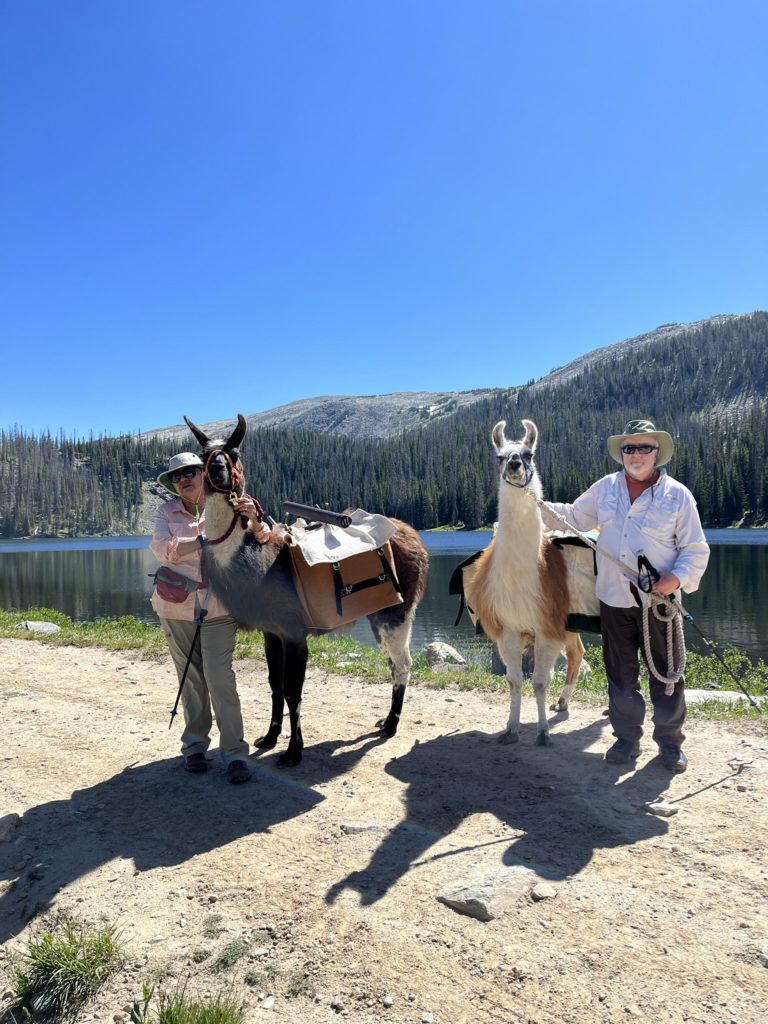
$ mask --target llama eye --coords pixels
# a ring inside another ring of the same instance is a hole
[[[525,462],[531,462],[532,460],[532,453],[527,452],[522,454],[522,457]]]

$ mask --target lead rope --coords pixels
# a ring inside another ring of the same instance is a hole
[[[674,693],[675,686],[683,676],[687,661],[683,627],[684,610],[680,601],[648,592],[642,606],[642,616],[644,651],[649,671],[657,680],[665,685],[665,695],[669,696]],[[667,664],[672,670],[665,676],[657,670],[652,654],[649,624],[649,610],[656,619],[666,623]],[[536,498],[532,491],[527,491],[540,508],[545,506],[548,514],[553,516],[571,532],[580,537],[597,554],[597,546],[593,540],[570,524],[566,518],[546,505],[543,499]],[[599,554],[615,563],[627,578],[636,578],[635,571],[610,554],[601,550]],[[677,649],[677,664],[674,658]]]

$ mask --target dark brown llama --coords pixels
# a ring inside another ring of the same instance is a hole
[[[303,624],[302,610],[293,580],[289,553],[283,538],[273,535],[266,544],[259,544],[249,530],[241,529],[227,497],[234,491],[240,496],[246,490],[238,448],[246,433],[246,419],[238,413],[237,424],[228,440],[212,440],[185,416],[186,423],[202,447],[206,496],[205,517],[208,542],[202,553],[210,587],[241,627],[263,631],[272,703],[271,721],[266,733],[254,743],[261,750],[273,749],[282,730],[284,708],[287,704],[290,726],[290,738],[287,750],[277,761],[282,766],[296,766],[302,759],[301,701],[308,654],[307,637],[310,630]],[[388,738],[397,731],[412,663],[409,647],[413,618],[425,589],[428,566],[427,552],[418,534],[409,525],[394,519],[398,529],[390,540],[395,569],[402,591],[403,602],[368,616],[376,641],[388,659],[393,679],[392,701],[387,717],[376,724]]]

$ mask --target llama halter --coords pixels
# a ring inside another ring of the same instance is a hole
[[[520,483],[507,479],[505,473],[502,473],[502,479],[509,485],[520,489],[524,489],[528,487],[532,481],[536,471],[533,464],[524,460],[521,460],[524,470],[524,481]],[[499,456],[500,458],[504,458],[503,456]]]

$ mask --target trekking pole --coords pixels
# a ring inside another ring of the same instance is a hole
[[[704,643],[709,648],[749,701],[752,706],[763,712],[764,710],[762,704],[755,700],[735,674],[726,663],[713,641],[706,637],[695,621],[691,613],[686,610],[678,600],[679,607],[684,620],[694,627]],[[675,600],[674,595],[671,595],[671,600]]]
[[[188,671],[194,651],[204,619],[207,614],[207,609],[201,609],[198,616],[195,620],[197,627],[190,648],[186,663],[179,686],[174,706],[170,713],[169,730],[171,729],[174,719],[178,712],[178,707]]]

